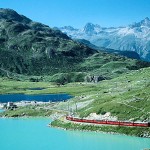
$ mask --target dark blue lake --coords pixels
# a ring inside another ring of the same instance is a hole
[[[48,101],[55,102],[62,101],[72,98],[73,96],[66,94],[45,94],[33,95],[17,94],[3,94],[5,95],[0,95],[0,101],[1,103],[12,102],[24,101],[35,101],[50,102]]]

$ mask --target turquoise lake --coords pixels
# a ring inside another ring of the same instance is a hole
[[[19,119],[14,119],[0,118],[0,150],[142,150],[145,148],[150,148],[150,139],[146,138],[131,137],[129,136],[115,135],[99,133],[90,132],[70,131],[60,130],[62,129],[51,128],[47,126],[49,124],[50,120],[50,119],[39,118]]]

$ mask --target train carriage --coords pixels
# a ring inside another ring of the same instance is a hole
[[[115,125],[124,126],[128,126],[143,127],[150,127],[150,122],[136,122],[122,121],[117,121],[103,120],[91,120],[79,118],[75,118],[71,116],[66,116],[66,119],[72,121],[78,122],[89,123],[99,124],[106,125],[104,124],[109,125]]]

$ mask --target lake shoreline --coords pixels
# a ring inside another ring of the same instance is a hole
[[[0,119],[0,125],[1,129],[3,129],[1,132],[1,137],[5,137],[1,140],[0,144],[2,149],[9,150],[11,146],[11,150],[16,150],[20,149],[24,150],[29,149],[35,149],[39,150],[41,149],[45,150],[53,148],[54,149],[62,149],[62,144],[64,149],[69,150],[71,145],[72,146],[74,147],[70,149],[76,150],[76,149],[80,150],[84,149],[93,150],[91,149],[98,150],[100,146],[101,148],[102,146],[105,150],[116,149],[120,149],[125,150],[129,149],[131,150],[148,148],[149,146],[149,139],[145,138],[140,138],[128,136],[123,136],[120,134],[109,133],[103,132],[90,132],[78,130],[66,130],[66,131],[52,127],[48,127],[48,125],[51,121],[51,120],[43,118],[29,118],[25,119],[19,118],[17,119],[10,118],[6,119]],[[26,143],[31,143],[26,146],[22,146]],[[133,141],[135,145],[131,146],[131,144]],[[14,144],[10,145],[12,140]],[[5,144],[9,142],[10,144]],[[31,137],[31,139],[28,138]],[[106,145],[109,144],[109,146]],[[67,138],[67,143],[66,141]]]
[[[48,118],[53,122],[50,122],[50,126],[53,127],[60,128],[66,130],[71,130],[75,131],[76,130],[81,131],[100,132],[123,135],[141,137],[146,138],[150,138],[150,129],[148,128],[125,127],[109,126],[105,126],[89,124],[77,123],[67,121],[64,116],[66,115],[66,112],[61,112],[58,110],[48,110],[48,111],[43,109],[41,110],[37,110],[37,106],[34,106],[34,110],[32,105],[28,108],[21,108],[18,110],[7,110],[1,113],[0,114],[0,118],[39,118]],[[17,111],[19,112],[16,112]]]
[[[55,120],[51,122],[49,126],[62,129],[65,130],[79,131],[96,132],[104,133],[113,134],[121,135],[132,136],[144,138],[150,138],[150,132],[148,131],[144,133],[145,132],[142,132],[143,128],[145,130],[144,128],[128,127],[109,126],[95,125],[84,124],[69,122],[67,122],[63,120]],[[139,130],[141,133],[138,133]],[[128,132],[126,131],[128,128]],[[129,132],[133,132],[132,134]]]
[[[63,114],[59,114],[58,113],[56,117],[55,113],[50,114],[52,115],[46,116],[23,116],[19,115],[14,117],[10,116],[11,117],[4,116],[0,116],[0,118],[9,118],[7,119],[12,118],[23,119],[38,118],[49,119],[51,120],[49,124],[47,125],[50,127],[57,128],[65,130],[77,131],[88,132],[105,133],[117,135],[121,135],[132,136],[144,138],[150,138],[150,133],[144,133],[146,134],[141,133],[141,135],[136,133],[136,134],[124,133],[124,131],[120,131],[118,130],[117,132],[117,127],[113,126],[109,127],[110,126],[93,125],[92,123],[92,125],[86,124],[76,123],[65,121],[64,120]],[[121,127],[119,128],[124,128],[129,130],[133,128],[134,127]],[[56,118],[61,118],[57,120],[56,119]],[[62,117],[63,117],[63,121],[62,122]],[[66,125],[69,124],[69,127]],[[140,129],[144,129],[146,128],[142,128]]]

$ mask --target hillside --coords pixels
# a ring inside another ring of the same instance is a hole
[[[81,117],[87,117],[91,113],[104,114],[109,111],[113,116],[117,116],[119,120],[133,120],[148,121],[150,116],[149,114],[150,106],[150,89],[149,91],[150,85],[150,67],[144,68],[139,70],[133,71],[129,73],[125,73],[116,78],[109,80],[102,81],[96,84],[92,83],[70,83],[63,86],[58,86],[54,84],[46,82],[39,82],[37,83],[16,81],[4,78],[0,78],[1,83],[0,94],[15,93],[35,94],[48,93],[67,93],[76,96],[70,100],[69,99],[69,104],[70,110],[73,110],[73,112]],[[62,102],[55,108],[63,110],[68,110],[68,102]],[[40,88],[38,87],[44,88],[41,90],[32,90],[32,88]],[[77,110],[75,109],[77,105]]]
[[[0,9],[0,45],[1,43],[0,52],[1,50],[0,59],[0,67],[6,70],[20,74],[35,75],[50,74],[54,74],[58,72],[64,72],[71,71],[74,65],[79,62],[84,58],[96,53],[96,51],[91,49],[72,40],[69,37],[58,30],[54,30],[47,26],[40,23],[34,22],[12,10],[8,9]]]
[[[65,34],[58,30],[50,28],[49,26],[39,23],[35,22],[24,16],[19,14],[13,10],[9,9],[0,9],[0,76],[6,76],[11,79],[37,81],[54,81],[58,82],[62,84],[70,82],[84,81],[95,82],[106,79],[110,79],[128,71],[150,66],[150,63],[148,63],[132,59],[130,59],[114,54],[110,54],[102,51],[98,51],[88,47],[78,42],[74,41]]]
[[[54,104],[50,104],[44,105],[43,109],[41,109],[41,106],[21,107],[13,111],[7,111],[0,114],[0,116],[6,116],[10,117],[15,116],[20,116],[24,114],[31,116],[49,116],[52,114],[60,116],[65,115],[69,108],[70,112],[74,113],[75,116],[84,117],[90,117],[92,113],[96,113],[98,115],[104,115],[109,112],[111,116],[119,120],[142,121],[150,121],[150,117],[149,113],[150,107],[150,73],[150,67],[127,73],[123,74],[116,78],[109,80],[102,81],[96,84],[92,83],[70,83],[63,86],[58,86],[54,84],[46,82],[40,82],[36,83],[30,82],[24,82],[9,80],[4,78],[0,78],[1,84],[0,93],[22,93],[29,94],[52,93],[67,93],[73,95],[75,97],[66,102],[62,102]],[[53,126],[62,127],[68,129],[88,130],[122,133],[130,135],[144,136],[149,137],[150,135],[150,128],[141,128],[117,127],[97,126],[93,126],[73,124],[64,121],[61,119],[53,122],[52,123]],[[40,87],[44,88],[41,90],[33,90],[30,88],[38,88]]]
[[[150,90],[149,92],[150,84],[150,68],[144,68],[146,69],[141,69],[137,71],[134,71],[128,74],[123,74],[118,77],[111,80],[105,81],[100,82],[100,83],[95,85],[85,84],[82,86],[86,88],[86,91],[82,91],[82,93],[76,94],[75,93],[76,97],[70,102],[69,101],[70,106],[70,110],[72,109],[76,114],[76,110],[75,103],[76,103],[78,110],[77,109],[77,114],[81,117],[87,117],[90,113],[105,114],[106,112],[110,112],[113,116],[117,116],[119,120],[133,120],[148,121],[150,116],[149,114],[150,106]],[[62,106],[60,103],[60,108],[63,107],[65,108],[65,104],[63,102]],[[68,109],[67,104],[66,105],[66,109]]]
[[[102,27],[99,25],[91,23],[87,23],[82,29],[77,29],[70,26],[67,26],[59,28],[62,32],[67,34],[67,35],[73,39],[84,39],[89,41],[93,44],[99,47],[104,47],[109,49],[113,49],[123,51],[133,51],[138,53],[142,59],[147,60],[145,61],[150,61],[150,20],[147,16],[146,18],[137,23],[134,23],[127,26],[121,27]]]
[[[123,51],[111,49],[109,48],[99,47],[95,45],[84,39],[73,39],[76,41],[89,47],[93,49],[95,49],[99,51],[102,51],[110,53],[116,54],[127,57],[133,59],[140,59],[140,57],[138,53],[134,51]]]
[[[104,81],[99,84],[95,85],[83,85],[83,87],[87,89],[81,93],[77,94],[75,98],[65,104],[61,102],[57,108],[61,109],[68,110],[68,106],[69,104],[69,109],[76,117],[93,119],[95,118],[105,118],[114,119],[125,121],[129,120],[137,122],[142,121],[150,122],[150,89],[150,68],[145,68],[147,69],[142,69],[128,74],[124,74],[117,78],[108,81]],[[150,137],[150,128],[143,128],[135,127],[131,128],[127,127],[111,126],[99,126],[87,124],[69,122],[64,119],[54,120],[51,125],[55,127],[61,127],[67,129],[83,130],[100,131],[118,133],[130,135],[134,135],[143,137]]]

